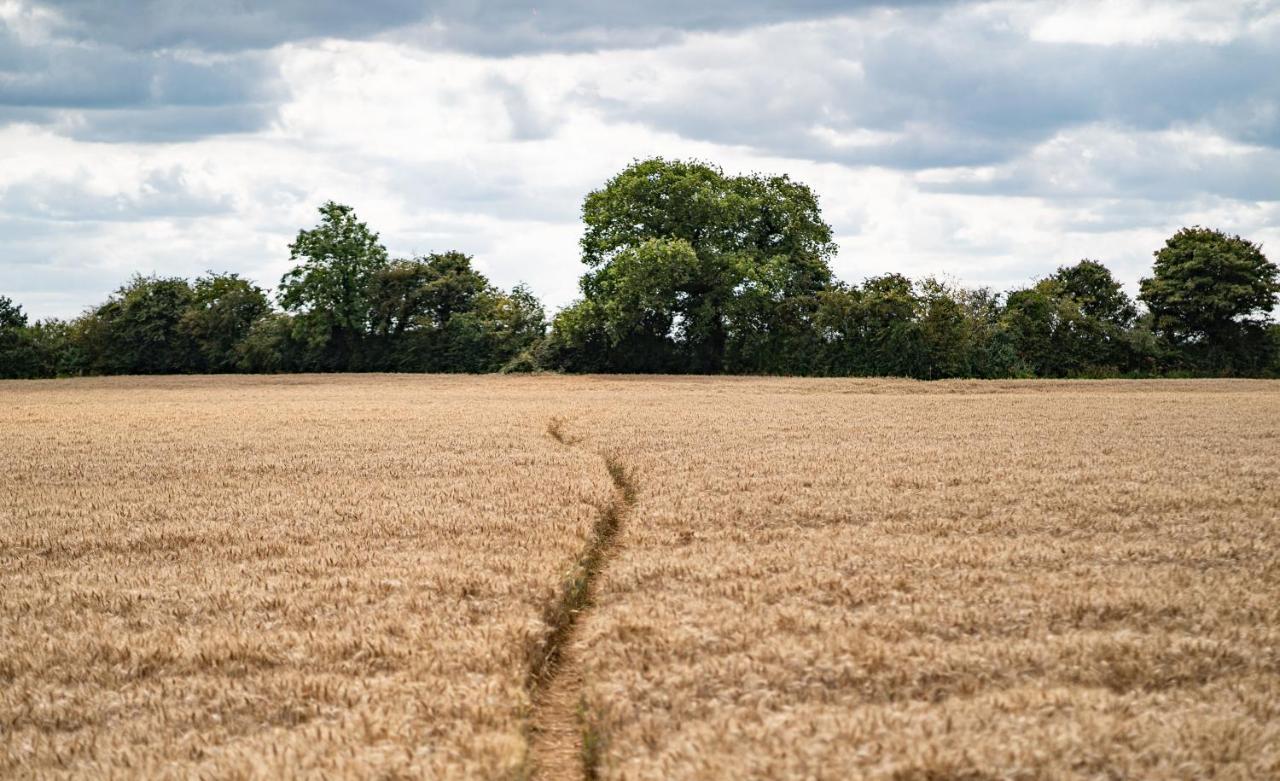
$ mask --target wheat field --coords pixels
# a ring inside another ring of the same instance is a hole
[[[563,778],[1266,778],[1280,776],[1280,384],[1236,381],[934,383],[736,378],[351,376],[115,379],[0,383],[0,776]]]
[[[545,420],[557,410],[553,395],[473,381],[336,378],[182,379],[4,384],[0,543],[0,776],[41,774],[239,777],[316,776],[500,777],[518,773],[525,762],[526,650],[539,634],[542,610],[586,534],[610,483],[589,454],[561,447],[545,435]]]

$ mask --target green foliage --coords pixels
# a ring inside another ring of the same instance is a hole
[[[1143,281],[1143,298],[1152,312],[1144,318],[1108,270],[1094,259],[1063,267],[1030,288],[1012,291],[1003,305],[992,291],[963,289],[928,279],[917,285],[897,273],[869,279],[860,288],[832,281],[827,263],[835,248],[811,190],[784,177],[729,177],[714,165],[658,159],[636,162],[585,199],[582,299],[557,315],[541,355],[555,367],[572,371],[723,372],[913,376],[919,378],[1029,376],[1104,376],[1209,366],[1219,372],[1261,373],[1270,363],[1272,336],[1254,316],[1271,310],[1280,287],[1275,269],[1252,243],[1204,229],[1183,229],[1158,253],[1155,277]]]
[[[499,372],[505,374],[516,374],[537,373],[543,371],[543,362],[538,350],[532,347],[523,350],[514,356],[499,368]]]
[[[545,315],[540,302],[525,286],[517,285],[509,294],[495,289],[484,275],[472,268],[472,258],[460,252],[447,252],[409,260],[396,260],[373,274],[369,290],[372,334],[381,356],[375,360],[378,367],[404,371],[467,372],[497,371],[520,352],[529,349],[545,335]]]
[[[603,309],[596,301],[579,300],[559,311],[552,320],[551,329],[540,355],[544,366],[575,373],[596,373],[624,370],[612,364],[611,360],[616,355],[632,362],[639,352],[629,349],[617,350],[607,329]],[[657,346],[665,352],[668,345],[664,340]],[[666,361],[662,360],[654,371],[659,371]]]
[[[382,336],[394,336],[416,328],[429,327],[444,328],[454,313],[471,311],[476,297],[490,289],[489,281],[471,266],[472,258],[460,252],[447,252],[409,260],[397,260],[374,272],[370,280],[369,295],[373,331]]]
[[[1094,260],[1084,259],[1073,266],[1061,267],[1049,278],[1055,286],[1055,292],[1074,301],[1083,316],[1119,328],[1127,328],[1132,324],[1137,314],[1136,307],[1106,267]]]
[[[822,351],[822,343],[815,325],[821,287],[808,284],[797,285],[791,260],[785,255],[775,255],[761,262],[742,264],[741,277],[727,308],[731,329],[726,349],[725,371],[760,374],[803,374],[811,372]]]
[[[828,374],[867,376],[904,376],[926,379],[954,377],[1008,377],[1013,369],[1012,353],[999,323],[1000,308],[997,296],[986,289],[969,290],[929,278],[918,284],[897,273],[867,279],[861,288],[835,285],[820,295],[816,324],[824,344],[823,371]]]
[[[314,229],[300,231],[290,248],[290,261],[302,261],[282,277],[278,300],[285,310],[301,314],[294,322],[299,337],[305,339],[320,356],[320,363],[333,368],[357,368],[361,357],[359,347],[368,329],[371,310],[369,296],[372,276],[386,266],[387,254],[376,233],[359,220],[351,207],[328,201],[319,209],[321,221]]]
[[[454,311],[441,330],[442,346],[439,354],[441,362],[434,370],[454,372],[491,372],[500,370],[519,354],[532,348],[545,332],[544,315],[540,304],[527,288],[518,285],[510,295],[490,288],[477,295],[465,311]]]
[[[245,341],[255,323],[270,311],[270,305],[264,290],[235,274],[217,274],[212,272],[194,282],[190,304],[182,317],[181,328],[193,342],[200,359],[201,371],[222,372],[236,369],[240,360],[238,346]]]
[[[594,315],[594,327],[602,330],[608,346],[608,359],[600,370],[653,372],[674,370],[681,358],[677,344],[708,339],[709,316],[699,320],[693,309],[709,305],[707,297],[692,299],[687,291],[714,274],[684,239],[648,239],[633,247],[625,247],[615,252],[610,262],[601,264],[582,279],[585,298],[593,304],[582,312]]]
[[[1280,376],[1280,326],[1268,319],[1280,293],[1280,272],[1251,241],[1202,228],[1182,229],[1157,252],[1153,276],[1142,281],[1142,313],[1102,263],[1085,259],[1004,296],[928,278],[916,283],[901,274],[884,274],[854,286],[833,279],[827,262],[836,251],[812,190],[784,176],[727,176],[713,165],[656,159],[634,163],[584,200],[582,298],[555,314],[548,333],[544,307],[526,286],[500,291],[459,251],[391,261],[374,233],[348,207],[328,201],[315,228],[300,231],[290,250],[295,267],[282,277],[278,300],[287,312],[273,312],[264,290],[234,274],[209,273],[197,279],[135,276],[99,306],[74,320],[30,322],[20,307],[0,295],[0,378],[124,373],[351,371],[509,372],[554,369],[576,372],[685,372],[943,378],[1156,376],[1161,374]]]
[[[270,312],[254,321],[245,336],[235,347],[235,367],[238,371],[254,373],[272,373],[316,370],[315,352],[307,342],[297,337],[299,330],[295,325],[293,316],[275,312]]]
[[[1095,261],[1084,260],[1073,266],[1063,267],[1030,288],[1011,292],[1008,297],[1003,320],[1024,374],[1050,377],[1100,376],[1138,369],[1134,343],[1126,337],[1136,317],[1136,308],[1107,269]]]
[[[803,319],[804,307],[795,308],[790,297],[813,296],[831,281],[828,261],[835,251],[829,226],[821,219],[816,196],[807,187],[784,176],[727,176],[718,168],[701,162],[654,159],[634,163],[586,198],[582,212],[586,228],[582,242],[583,260],[590,270],[582,279],[583,298],[592,305],[573,319],[577,333],[559,341],[567,346],[602,328],[613,356],[592,363],[620,371],[674,371],[717,372],[726,369],[726,355],[732,355],[740,370],[758,368],[754,352],[738,341],[759,345],[761,308],[776,309],[780,319]],[[779,349],[778,341],[769,337],[767,350]]]
[[[970,368],[966,376],[989,379],[1015,376],[1019,365],[1013,343],[1001,322],[1003,311],[1000,295],[987,288],[969,289],[962,288],[955,291],[966,312],[970,338],[968,363]]]
[[[1265,359],[1265,318],[1276,305],[1280,291],[1280,270],[1264,256],[1259,246],[1237,236],[1197,226],[1180,230],[1157,252],[1152,276],[1141,281],[1140,297],[1152,314],[1154,331],[1176,349],[1189,367],[1216,372],[1254,372]]]
[[[1271,323],[1266,330],[1267,338],[1267,346],[1266,353],[1268,360],[1263,371],[1263,375],[1275,378],[1280,378],[1280,323]]]
[[[1059,348],[1079,316],[1078,310],[1069,299],[1059,297],[1045,284],[1011,292],[1007,299],[1004,317],[1004,324],[1011,336],[1015,351],[1024,373],[1035,376],[1067,376],[1077,368],[1075,356],[1060,353]]]
[[[0,378],[19,378],[40,376],[40,360],[35,342],[31,337],[28,327],[28,319],[21,307],[5,296],[0,296]]]
[[[186,373],[199,369],[198,347],[184,326],[184,318],[194,299],[192,288],[185,279],[174,277],[142,276],[138,275],[120,288],[102,305],[76,322],[73,337],[84,348],[87,364],[82,368],[89,373],[122,374]]]
[[[27,328],[28,320],[21,306],[14,303],[10,298],[0,295],[0,334],[7,336],[14,336],[22,329]]]
[[[908,278],[897,273],[867,279],[861,289],[853,286],[833,286],[821,294],[817,321],[826,345],[828,373],[840,375],[879,376],[917,376],[919,366],[918,358],[920,333],[916,316],[920,303]]]
[[[972,356],[976,327],[971,321],[971,314],[958,290],[936,279],[928,278],[917,287],[917,311],[919,358],[917,373],[927,379],[973,376]]]

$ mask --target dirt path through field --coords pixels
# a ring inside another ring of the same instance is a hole
[[[529,685],[534,706],[530,727],[530,765],[534,777],[548,781],[566,779],[592,779],[596,777],[596,746],[582,721],[580,714],[581,693],[584,682],[580,660],[576,658],[573,642],[589,614],[594,601],[596,580],[616,551],[621,525],[636,496],[636,487],[631,474],[616,457],[607,454],[603,457],[614,486],[613,497],[600,509],[591,537],[562,586],[557,599],[545,609],[544,620],[549,628],[543,642],[531,652]],[[546,429],[551,436],[569,448],[581,441],[566,434],[561,419],[552,419]]]

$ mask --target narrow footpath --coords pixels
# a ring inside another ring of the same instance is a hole
[[[545,608],[543,617],[548,629],[542,641],[530,651],[530,675],[528,683],[533,706],[530,728],[530,769],[534,778],[555,781],[596,778],[598,745],[586,729],[581,712],[584,682],[581,662],[574,653],[574,641],[595,602],[596,581],[617,550],[622,525],[636,499],[636,486],[627,468],[614,457],[606,455],[602,457],[613,483],[613,496],[599,511],[586,546],[577,558],[556,599]],[[576,447],[580,441],[565,434],[563,421],[557,418],[548,422],[547,433],[566,447]]]

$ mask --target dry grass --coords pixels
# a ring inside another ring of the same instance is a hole
[[[1229,778],[1280,778],[1280,385],[1263,383],[869,383],[740,381],[735,383],[672,384],[623,410],[602,404],[583,411],[570,428],[606,432],[637,468],[642,491],[577,652],[585,661],[587,712],[605,745],[601,771],[609,778]]]
[[[279,775],[493,777],[519,774],[525,765],[526,649],[540,638],[542,609],[588,533],[612,485],[592,455],[561,447],[544,433],[554,397],[526,394],[521,388],[460,379],[335,378],[124,380],[0,384],[0,476],[0,776],[51,774],[239,777]]]
[[[1280,385],[1259,382],[945,383],[741,379],[316,377],[267,379],[110,380],[0,385],[0,775],[355,776],[500,777],[527,773],[531,675],[555,605],[613,491],[601,454],[634,479],[634,503],[569,638],[593,770],[606,778],[1259,778],[1280,776]]]

